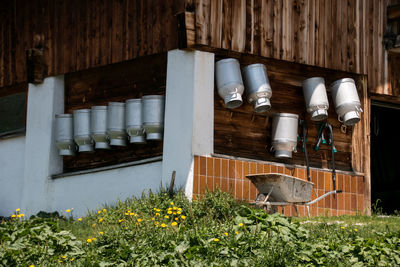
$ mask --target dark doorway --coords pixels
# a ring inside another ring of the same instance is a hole
[[[400,106],[378,102],[372,102],[371,125],[371,204],[376,206],[381,212],[388,214],[392,214],[400,210],[400,129],[399,125],[400,121]]]

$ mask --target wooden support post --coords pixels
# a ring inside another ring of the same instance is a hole
[[[189,48],[195,45],[195,17],[194,12],[183,12],[176,15],[177,19],[178,33],[178,48],[181,49]]]
[[[26,51],[27,71],[27,79],[28,83],[42,83],[47,73],[47,64],[45,63],[43,49],[31,48],[33,49],[29,49]]]

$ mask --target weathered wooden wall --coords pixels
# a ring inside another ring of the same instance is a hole
[[[237,57],[242,65],[246,65],[254,63],[262,63],[266,65],[269,78],[273,92],[271,100],[272,109],[268,112],[259,114],[254,113],[252,105],[248,104],[246,100],[240,108],[234,109],[225,108],[223,101],[216,92],[215,96],[214,153],[255,159],[282,162],[305,165],[304,155],[301,151],[299,142],[297,153],[293,153],[293,158],[286,160],[274,158],[271,149],[271,135],[272,115],[277,112],[285,112],[298,114],[300,118],[307,121],[308,127],[308,141],[307,146],[311,166],[322,168],[331,168],[331,156],[330,145],[321,145],[319,151],[314,151],[313,148],[316,143],[319,124],[310,120],[310,116],[306,113],[301,84],[304,79],[315,76],[324,77],[327,85],[342,77],[351,77],[356,81],[361,97],[363,93],[363,86],[367,86],[363,82],[362,76],[346,72],[285,62],[278,60],[262,58],[256,56],[227,54],[231,56]],[[347,127],[346,132],[340,131],[341,123],[337,120],[337,116],[331,99],[329,87],[327,86],[330,105],[328,122],[333,126],[335,145],[338,151],[335,155],[336,168],[343,170],[362,172],[363,168],[359,164],[359,159],[364,154],[360,146],[353,146],[353,132],[363,127],[362,123],[354,127]],[[368,109],[363,102],[363,108]],[[215,59],[220,59],[222,54]],[[363,113],[363,122],[365,118]]]
[[[47,75],[54,75],[72,72],[132,59],[142,56],[165,52],[172,49],[177,48],[177,28],[175,18],[175,13],[184,11],[185,7],[184,0],[72,0],[68,1],[60,0],[12,0],[0,2],[0,92],[2,87],[18,83],[26,82],[26,61],[25,50],[39,46],[43,48],[45,60],[48,65]]]
[[[161,54],[143,57],[133,60],[92,69],[68,74],[65,77],[65,113],[72,113],[75,109],[90,108],[95,105],[108,105],[108,102],[123,102],[128,99],[135,98],[140,98],[144,95],[160,94],[165,95],[166,78],[167,56],[165,52]],[[114,147],[110,150],[97,150],[93,153],[79,153],[75,156],[68,157],[64,156],[64,172],[67,172],[100,167],[127,162],[130,162],[162,155],[163,147],[162,142],[155,141],[139,145],[130,144],[126,147]]]
[[[386,6],[400,3],[398,0],[254,0],[187,0],[195,5],[195,44],[208,46],[246,53],[339,70],[368,75],[368,86],[371,93],[393,95],[395,88],[388,86],[387,55],[382,43],[386,25]]]

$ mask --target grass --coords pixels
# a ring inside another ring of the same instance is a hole
[[[353,266],[400,265],[400,218],[396,216],[382,218],[375,216],[351,216],[304,218],[286,218],[279,214],[268,215],[262,210],[249,207],[245,204],[237,202],[228,194],[218,191],[208,194],[199,201],[189,202],[181,191],[171,196],[164,189],[159,192],[146,194],[139,198],[134,198],[122,201],[113,207],[102,207],[79,220],[73,217],[73,212],[65,212],[61,217],[45,218],[36,217],[26,220],[15,218],[0,222],[0,266],[102,266],[206,266],[246,266],[277,265],[281,266],[306,265]]]

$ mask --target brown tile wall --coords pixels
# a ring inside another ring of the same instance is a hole
[[[254,201],[258,193],[255,187],[246,176],[247,174],[262,173],[270,173],[274,172],[288,174],[306,180],[306,169],[300,168],[289,167],[267,163],[263,163],[214,157],[194,156],[194,171],[193,198],[195,199],[201,196],[207,190],[211,191],[219,188],[223,191],[232,193],[236,199],[250,202]],[[336,180],[337,189],[343,190],[343,194],[331,195],[310,206],[310,212],[312,216],[321,216],[323,215],[336,216],[347,214],[352,214],[363,213],[364,189],[363,176],[353,176],[341,173],[336,173]],[[331,172],[312,169],[310,172],[311,180],[314,184],[314,189],[312,195],[312,200],[333,189],[332,178]],[[294,208],[290,206],[287,206],[283,209],[279,207],[278,211],[288,216],[292,216],[296,215]],[[307,215],[305,206],[298,205],[299,216],[305,216]]]

